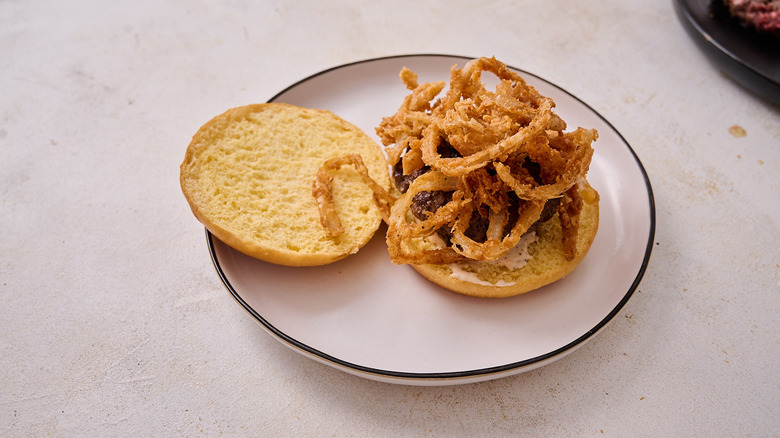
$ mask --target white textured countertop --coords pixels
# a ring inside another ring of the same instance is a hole
[[[780,110],[720,74],[683,30],[670,1],[542,2],[518,1],[473,2],[401,1],[390,6],[364,2],[135,1],[125,2],[0,1],[0,339],[0,436],[778,436],[780,431]],[[298,355],[270,336],[229,296],[211,264],[202,227],[193,217],[178,187],[178,167],[191,136],[203,122],[231,107],[265,101],[286,86],[323,69],[368,58],[415,53],[491,56],[550,80],[586,102],[615,125],[641,159],[654,187],[657,229],[652,258],[638,290],[609,326],[583,347],[550,365],[508,378],[459,386],[421,387],[386,384],[353,376]],[[747,132],[742,138],[729,133],[735,124]]]

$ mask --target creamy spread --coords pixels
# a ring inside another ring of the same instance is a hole
[[[534,232],[524,234],[518,244],[503,256],[495,261],[481,261],[480,264],[488,264],[505,267],[512,270],[519,269],[526,265],[531,256],[528,250],[530,244],[537,241],[539,236]],[[476,273],[463,269],[467,266],[476,262],[460,262],[449,265],[453,277],[460,280],[482,285],[505,286],[509,286],[515,283],[500,280],[494,284],[478,278]]]
[[[459,280],[482,285],[493,286],[510,286],[514,284],[514,282],[507,282],[503,280],[498,280],[495,284],[479,279],[476,273],[464,270],[462,266],[466,263],[454,263],[449,265],[451,272],[451,276]]]

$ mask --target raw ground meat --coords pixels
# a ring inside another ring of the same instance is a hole
[[[780,0],[723,0],[724,4],[728,9],[731,16],[739,20],[743,25],[757,30],[758,32],[780,38]]]

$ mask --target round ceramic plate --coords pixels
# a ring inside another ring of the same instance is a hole
[[[594,110],[564,90],[536,76],[520,71],[528,82],[557,103],[557,112],[572,127],[597,128],[599,135],[588,179],[601,195],[600,228],[590,252],[572,274],[557,282],[527,294],[505,299],[481,299],[454,294],[428,282],[408,266],[391,264],[384,238],[385,228],[381,228],[373,240],[356,254],[338,262],[320,267],[294,268],[268,264],[237,252],[207,233],[208,246],[217,271],[230,293],[273,337],[308,357],[356,375],[387,382],[423,385],[440,385],[481,381],[520,373],[557,360],[587,342],[619,312],[637,287],[648,263],[653,241],[655,221],[654,204],[649,180],[636,155],[617,131]],[[336,67],[311,76],[280,92],[273,101],[329,110],[355,124],[371,135],[382,117],[392,115],[408,92],[397,75],[404,65],[418,74],[420,82],[447,80],[453,64],[463,65],[468,58],[440,55],[417,55],[374,59]]]
[[[732,18],[721,0],[676,0],[674,4],[679,18],[691,37],[699,47],[721,71],[741,85],[767,100],[780,104],[780,40],[775,37],[760,34],[754,30],[742,26],[736,19]]]

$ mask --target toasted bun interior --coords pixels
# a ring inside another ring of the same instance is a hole
[[[372,199],[372,193],[352,167],[345,166],[333,173],[334,203],[346,231],[338,237],[329,237],[320,222],[318,209],[312,194],[312,184],[318,169],[326,160],[347,154],[360,154],[371,177],[386,189],[390,187],[386,160],[379,145],[358,128],[330,112],[275,103],[250,105],[231,109],[203,125],[193,137],[180,168],[181,188],[195,216],[215,236],[238,251],[268,262],[290,266],[315,266],[333,262],[356,252],[370,240],[381,223],[381,217]]]
[[[557,214],[547,221],[538,225],[536,231],[538,239],[527,247],[531,257],[523,267],[518,269],[509,269],[505,267],[472,262],[455,267],[448,265],[413,265],[413,268],[430,281],[454,292],[477,297],[502,298],[517,295],[534,290],[560,279],[571,273],[584,258],[595,238],[599,221],[599,197],[597,192],[585,183],[581,190],[583,201],[577,238],[577,251],[574,259],[566,260],[563,248],[560,222]]]

